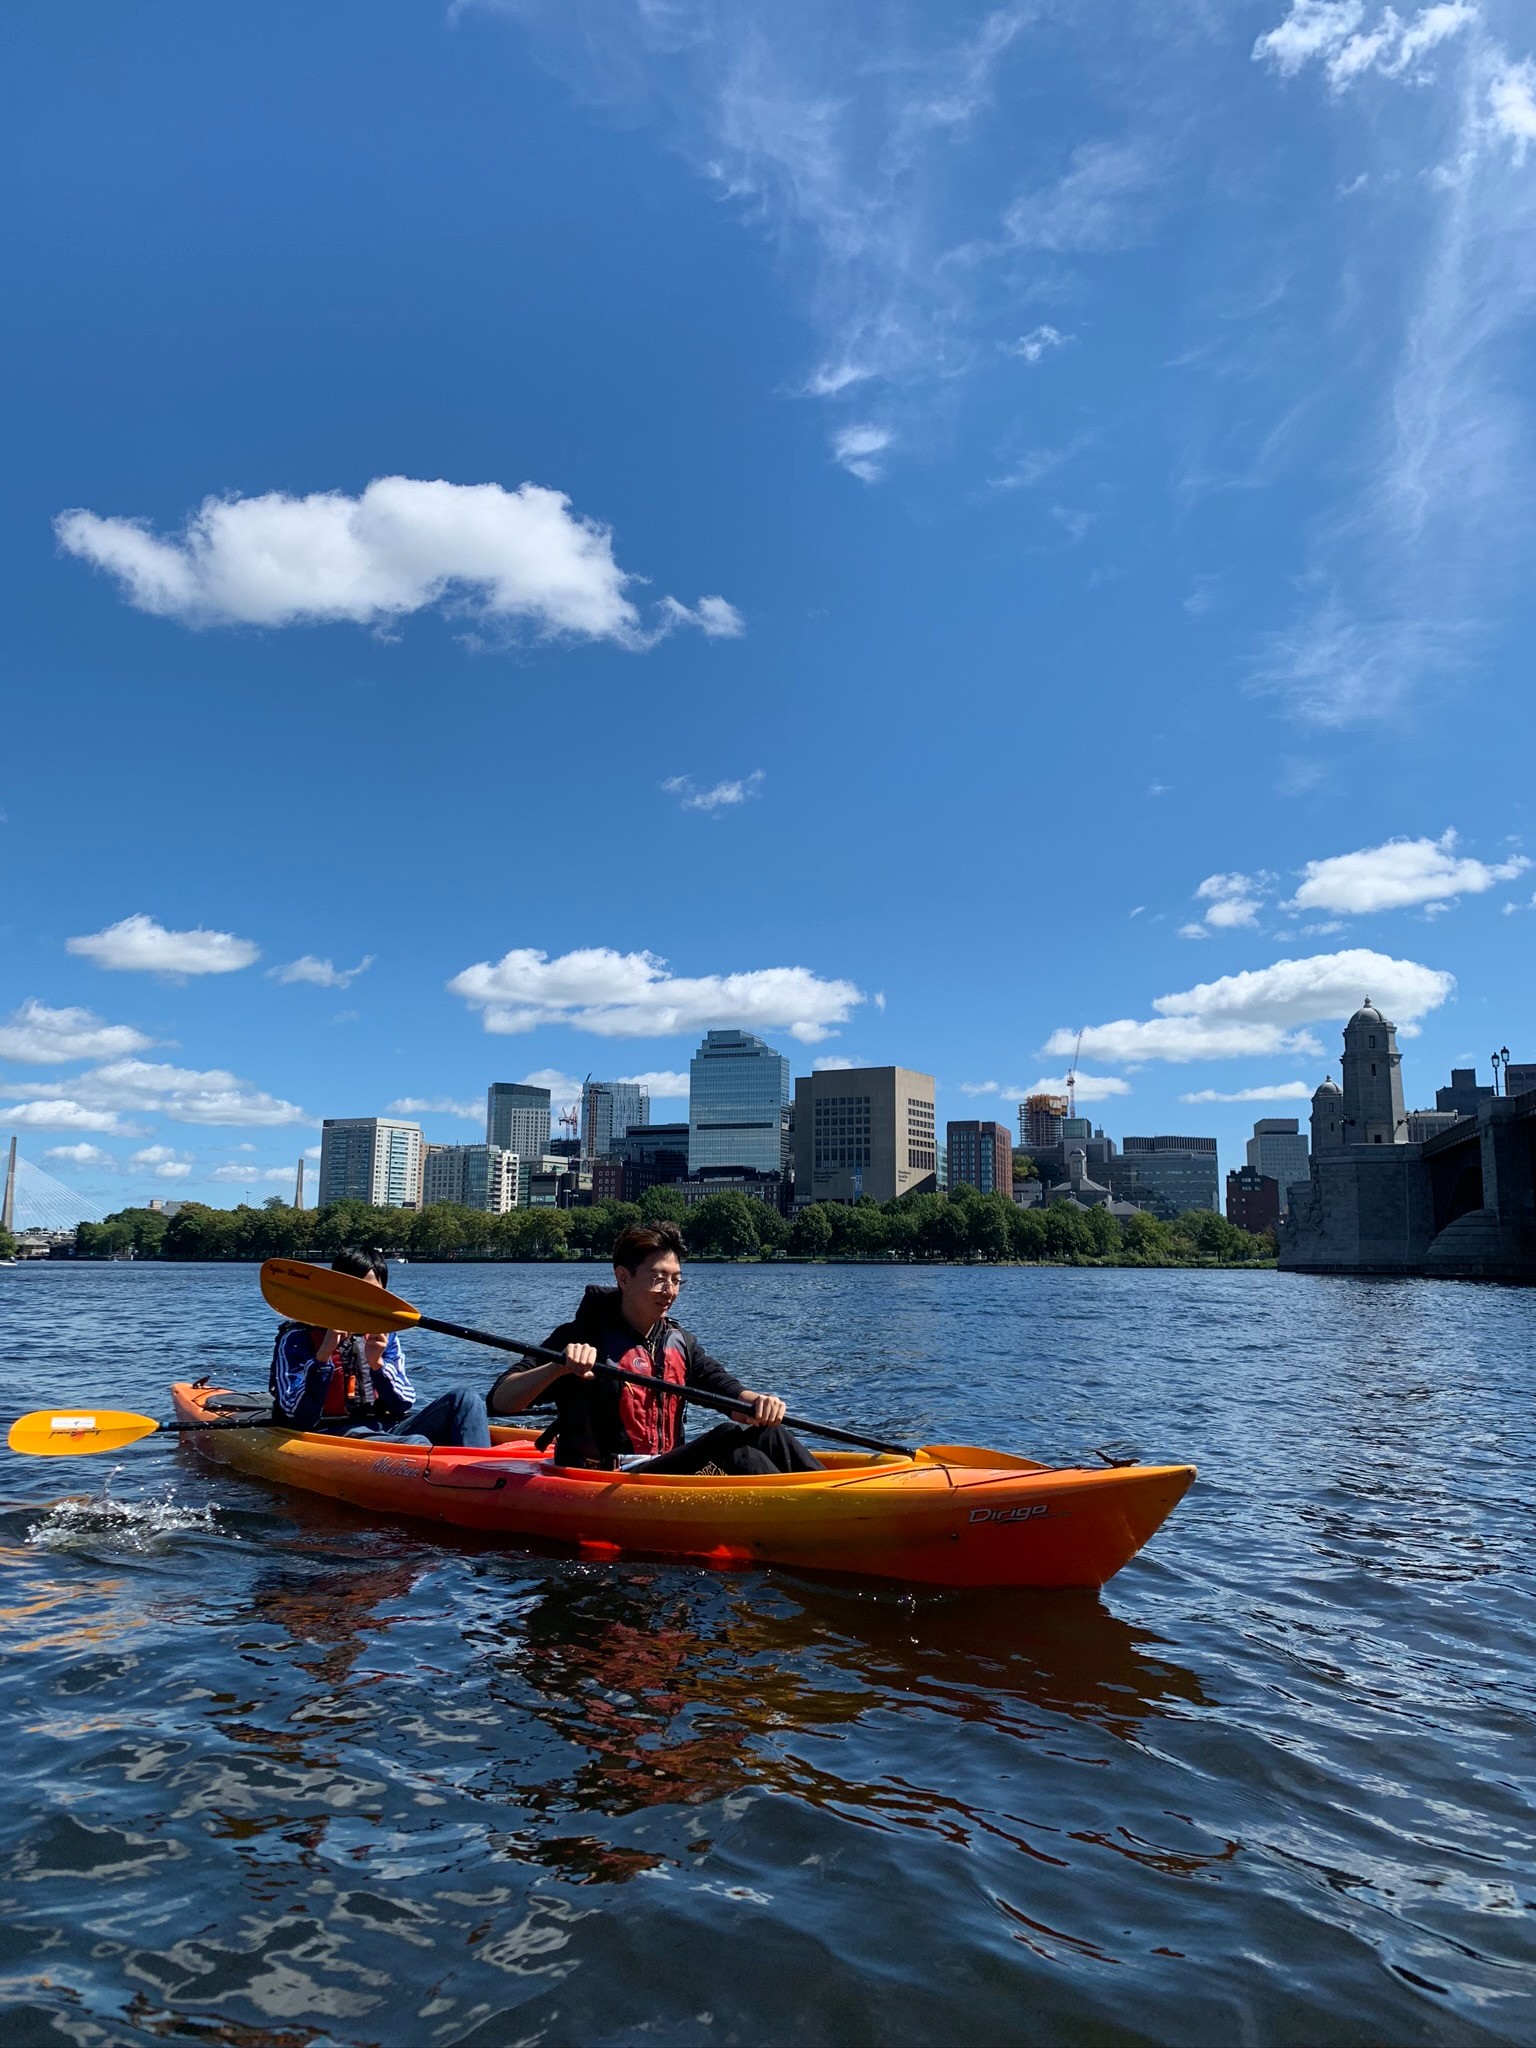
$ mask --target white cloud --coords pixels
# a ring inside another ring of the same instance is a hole
[[[759,795],[764,778],[763,770],[755,770],[744,778],[721,781],[707,790],[699,791],[690,777],[681,775],[667,778],[660,786],[664,792],[678,796],[682,809],[710,812],[739,805]]]
[[[1313,1090],[1306,1082],[1300,1080],[1227,1092],[1207,1089],[1181,1095],[1180,1101],[1186,1103],[1220,1103],[1237,1104],[1309,1100]]]
[[[959,1092],[970,1097],[993,1096],[1021,1101],[1028,1095],[1043,1093],[1066,1095],[1067,1079],[1063,1076],[1041,1078],[1026,1086],[1021,1084],[1000,1084],[993,1082],[959,1084]],[[1117,1077],[1078,1072],[1075,1077],[1075,1097],[1081,1103],[1101,1101],[1131,1094],[1130,1084]]]
[[[552,1113],[557,1114],[561,1107],[579,1102],[584,1084],[581,1080],[558,1069],[545,1067],[531,1072],[522,1077],[525,1085],[546,1089],[550,1092]]]
[[[1490,124],[1495,135],[1512,142],[1514,163],[1523,165],[1527,147],[1536,140],[1536,63],[1528,59],[1518,63],[1503,62],[1489,84],[1488,97]]]
[[[834,459],[854,476],[872,484],[884,475],[884,465],[879,459],[892,444],[893,435],[887,428],[865,423],[846,426],[835,434],[832,442]]]
[[[1512,881],[1531,867],[1530,859],[1518,855],[1494,864],[1455,854],[1457,835],[1450,829],[1438,839],[1397,839],[1347,854],[1308,862],[1289,908],[1359,914],[1444,902],[1463,894],[1480,894],[1500,883]]]
[[[158,1113],[174,1121],[200,1125],[271,1126],[312,1122],[305,1112],[295,1104],[253,1088],[225,1070],[194,1070],[130,1059],[110,1063],[72,1078],[68,1083],[72,1102],[66,1106],[110,1117],[108,1122],[62,1124],[46,1127],[115,1130],[117,1113]],[[9,1092],[41,1106],[52,1094],[41,1086],[13,1087]]]
[[[1093,141],[1074,148],[1069,167],[1054,183],[1018,197],[1005,213],[1005,227],[1011,240],[1019,246],[1053,253],[1110,251],[1126,248],[1143,239],[1148,212],[1148,198],[1157,180],[1156,169],[1142,148],[1129,144]]]
[[[1414,1035],[1418,1019],[1447,1000],[1456,986],[1452,974],[1365,949],[1351,949],[1294,960],[1282,960],[1267,968],[1232,975],[1154,1000],[1159,1016],[1150,1020],[1123,1019],[1084,1030],[1081,1043],[1090,1056],[1120,1062],[1155,1059],[1170,1061],[1320,1052],[1317,1040],[1301,1026],[1351,1015],[1367,994],[1395,1019],[1404,1037]],[[1070,1027],[1054,1031],[1044,1050],[1057,1054],[1071,1054],[1077,1035]]]
[[[230,1162],[214,1168],[205,1178],[212,1182],[247,1186],[274,1184],[290,1187],[295,1183],[296,1169],[292,1166],[257,1167],[238,1162]]]
[[[178,931],[168,930],[143,913],[130,916],[96,934],[68,938],[65,949],[72,955],[88,958],[100,968],[115,971],[142,971],[170,977],[235,972],[250,966],[260,957],[257,945],[228,933],[202,928]]]
[[[156,1042],[131,1027],[106,1024],[89,1010],[77,1007],[53,1009],[32,998],[24,1002],[0,1028],[0,1057],[20,1063],[37,1065],[129,1055],[150,1048]]]
[[[732,974],[684,978],[668,974],[664,960],[645,952],[622,954],[607,948],[587,948],[552,959],[534,949],[513,949],[497,963],[479,962],[449,981],[448,989],[482,1012],[486,1031],[510,1035],[557,1023],[605,1037],[663,1036],[715,1027],[784,1030],[806,1044],[823,1038],[865,998],[850,981],[823,979],[802,967],[777,967]]]
[[[61,1145],[48,1148],[44,1153],[45,1158],[80,1166],[100,1166],[115,1168],[118,1163],[116,1156],[91,1143],[82,1141],[71,1145]]]
[[[86,1131],[118,1136],[137,1135],[137,1127],[123,1120],[120,1114],[69,1098],[39,1094],[33,1099],[0,1107],[0,1125],[12,1125],[25,1129],[56,1131]]]
[[[167,1170],[188,1165],[190,1155],[179,1153],[173,1148],[159,1143],[138,1149],[130,1157],[130,1163],[136,1167]]]
[[[1278,27],[1259,37],[1252,52],[1256,60],[1269,60],[1284,76],[1293,76],[1313,60],[1322,64],[1332,89],[1342,91],[1372,70],[1389,77],[1416,76],[1415,67],[1431,50],[1470,27],[1477,19],[1477,9],[1461,0],[1441,0],[1420,10],[1410,25],[1387,5],[1369,26],[1363,26],[1366,10],[1362,0],[1292,0],[1290,13]]]
[[[848,1071],[854,1069],[855,1063],[851,1058],[837,1055],[828,1055],[815,1058],[812,1062],[812,1072]]]
[[[484,1122],[486,1111],[484,1101],[463,1101],[442,1096],[420,1098],[408,1096],[391,1101],[387,1106],[389,1113],[406,1117],[421,1114],[441,1114],[472,1122]]]
[[[374,963],[376,956],[367,955],[352,969],[338,970],[330,959],[306,954],[282,966],[268,970],[269,976],[284,984],[305,983],[329,989],[345,989]]]
[[[691,608],[670,597],[662,598],[659,609],[671,624],[697,627],[707,638],[737,638],[745,635],[746,627],[742,614],[722,596],[714,595],[700,598]]]
[[[687,1098],[690,1091],[690,1079],[687,1073],[674,1070],[655,1070],[616,1077],[627,1084],[640,1087],[653,1099]]]
[[[1309,537],[1296,617],[1268,641],[1254,667],[1255,686],[1281,696],[1297,717],[1330,727],[1399,714],[1403,698],[1426,682],[1465,688],[1492,644],[1496,623],[1524,584],[1535,530],[1529,392],[1514,370],[1536,293],[1536,188],[1517,174],[1526,143],[1536,132],[1536,67],[1513,61],[1467,4],[1430,5],[1409,19],[1344,0],[1296,0],[1284,22],[1257,42],[1253,56],[1285,74],[1320,65],[1341,105],[1370,73],[1418,90],[1373,91],[1359,146],[1376,152],[1383,208],[1417,168],[1422,232],[1399,235],[1403,216],[1367,211],[1345,250],[1340,316],[1330,347],[1374,364],[1355,442],[1342,445],[1335,466],[1361,483],[1317,520]],[[1366,263],[1375,266],[1376,288],[1357,295],[1350,284]]]
[[[322,1148],[318,1144],[304,1148],[303,1156],[307,1161],[318,1162],[322,1156]]]
[[[1010,346],[1009,352],[1018,355],[1031,364],[1037,364],[1047,351],[1063,346],[1070,338],[1051,325],[1043,324],[1033,329]]]
[[[1205,923],[1215,930],[1256,927],[1262,895],[1275,878],[1264,872],[1253,878],[1240,872],[1214,874],[1202,881],[1195,893],[1196,899],[1208,902],[1210,906],[1204,914]]]
[[[632,579],[614,560],[611,530],[575,513],[563,493],[526,482],[513,491],[494,483],[468,485],[393,476],[375,479],[356,499],[339,492],[206,499],[178,537],[162,539],[140,521],[72,509],[54,523],[63,548],[115,576],[131,605],[194,626],[247,624],[272,627],[342,621],[373,627],[436,605],[450,604],[498,626],[527,625],[543,635],[571,634],[640,648],[685,621],[713,636],[741,631],[739,615],[721,598],[704,598],[696,611],[664,599],[661,622],[648,633],[625,589]]]

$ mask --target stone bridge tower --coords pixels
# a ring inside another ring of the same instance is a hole
[[[1345,1026],[1342,1065],[1342,1104],[1346,1144],[1394,1145],[1407,1142],[1406,1118],[1395,1027],[1368,999]]]

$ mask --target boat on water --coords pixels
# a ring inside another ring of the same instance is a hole
[[[910,1457],[843,1451],[818,1452],[819,1471],[760,1475],[676,1475],[560,1467],[537,1449],[534,1430],[494,1427],[491,1449],[422,1447],[259,1426],[198,1431],[183,1439],[205,1456],[243,1474],[312,1492],[380,1516],[448,1524],[487,1536],[561,1546],[586,1557],[664,1556],[728,1567],[774,1564],[947,1588],[1099,1588],[1124,1566],[1160,1527],[1196,1477],[1192,1465],[1053,1467],[982,1447],[931,1444]],[[178,1383],[171,1389],[178,1422],[192,1424],[229,1419],[242,1398],[215,1387]]]

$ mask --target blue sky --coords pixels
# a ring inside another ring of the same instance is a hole
[[[117,7],[19,3],[3,21],[7,467],[0,504],[10,576],[0,796],[0,1134],[101,1205],[176,1193],[230,1201],[285,1185],[322,1118],[416,1103],[431,1138],[473,1137],[489,1079],[652,1075],[661,1094],[708,1024],[745,1024],[809,1064],[898,1061],[937,1075],[940,1116],[1013,1115],[1018,1090],[1061,1076],[1082,1028],[1081,1097],[1111,1131],[1214,1130],[1231,1165],[1255,1116],[1290,1112],[1335,1059],[1341,1018],[1368,992],[1399,1018],[1410,1102],[1498,1044],[1533,1059],[1532,419],[1536,262],[1536,42],[1525,9],[1454,1],[1400,14],[1355,0],[1189,8],[496,3]]]

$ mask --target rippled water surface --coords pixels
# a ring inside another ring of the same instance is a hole
[[[753,1385],[778,1388],[800,1409],[911,1440],[972,1440],[1057,1458],[1103,1443],[1200,1464],[1200,1481],[1150,1548],[1099,1596],[909,1595],[788,1574],[554,1561],[361,1516],[215,1472],[169,1438],[82,1461],[6,1459],[0,1496],[5,1774],[0,1793],[0,2019],[8,2048],[184,2040],[237,2044],[521,2044],[1474,2043],[1536,2041],[1532,1554],[1533,1294],[1216,1272],[695,1267],[684,1318]],[[97,1400],[164,1413],[166,1383],[210,1369],[231,1385],[262,1385],[273,1325],[249,1268],[36,1267],[0,1272],[0,1393],[7,1411]],[[429,1312],[537,1338],[573,1303],[581,1268],[402,1268],[395,1281]],[[419,1389],[489,1378],[487,1354],[426,1337],[408,1347]]]

